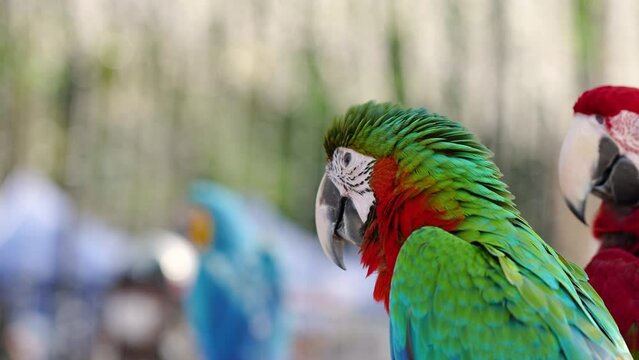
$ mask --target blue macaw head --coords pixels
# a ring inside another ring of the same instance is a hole
[[[215,251],[230,254],[245,251],[251,246],[253,230],[251,223],[247,221],[248,215],[244,203],[244,199],[238,194],[223,186],[213,182],[204,180],[197,180],[190,186],[189,199],[192,204],[196,206],[196,217],[199,224],[197,231],[200,237],[209,237],[195,242],[206,251]],[[192,220],[188,226],[193,228]]]

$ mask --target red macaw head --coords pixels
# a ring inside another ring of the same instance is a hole
[[[602,86],[584,92],[574,105],[574,121],[566,136],[562,146],[559,161],[559,177],[561,190],[569,207],[576,216],[583,222],[587,196],[591,193],[603,199],[602,209],[607,207],[630,213],[639,203],[639,89],[627,87],[609,86]]]

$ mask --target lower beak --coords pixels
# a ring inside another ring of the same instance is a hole
[[[635,166],[630,159],[625,156],[617,156],[612,164],[600,178],[595,179],[595,185],[593,186],[592,193],[602,198],[603,200],[621,207],[625,207],[636,206],[639,202],[639,174]]]
[[[357,246],[361,246],[362,240],[363,224],[350,198],[342,196],[338,189],[332,181],[325,174],[320,183],[316,199],[315,218],[317,232],[320,243],[326,256],[342,269],[346,269],[343,260],[343,250],[345,242],[350,242]]]

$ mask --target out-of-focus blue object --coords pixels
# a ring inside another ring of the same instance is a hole
[[[0,188],[0,290],[0,295],[6,300],[8,296],[21,298],[16,300],[15,306],[33,306],[31,302],[43,297],[33,292],[43,291],[47,287],[52,285],[59,274],[57,265],[59,246],[66,235],[73,217],[73,209],[67,195],[47,178],[36,173],[26,170],[19,170],[9,175]]]
[[[123,235],[91,216],[78,214],[69,196],[51,180],[42,174],[32,170],[18,169],[9,174],[0,187],[0,307],[6,320],[5,336],[9,336],[24,358],[87,358],[97,326],[102,296],[121,270],[120,262],[124,249]]]
[[[117,231],[89,215],[78,215],[67,194],[48,178],[36,172],[27,170],[18,170],[8,176],[0,188],[0,289],[6,288],[11,291],[1,291],[0,295],[5,301],[10,297],[18,297],[16,306],[32,306],[31,302],[47,298],[47,295],[32,294],[33,287],[43,288],[47,293],[62,283],[70,287],[106,287],[116,278],[123,265],[119,260],[124,250],[124,236]]]
[[[228,359],[286,359],[286,342],[283,321],[283,294],[278,265],[273,254],[266,250],[258,238],[259,234],[252,221],[243,198],[220,185],[206,181],[198,181],[191,186],[190,201],[207,212],[213,218],[214,228],[210,245],[201,252],[198,275],[186,303],[186,309],[204,356],[207,360]]]

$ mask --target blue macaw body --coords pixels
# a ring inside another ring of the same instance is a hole
[[[193,187],[191,194],[191,201],[209,213],[213,219],[214,227],[211,243],[201,254],[198,274],[194,286],[187,299],[186,310],[205,358],[209,360],[220,359],[281,359],[283,354],[281,281],[274,256],[261,247],[257,239],[257,232],[247,220],[248,216],[243,199],[225,188],[208,182],[198,182]]]

